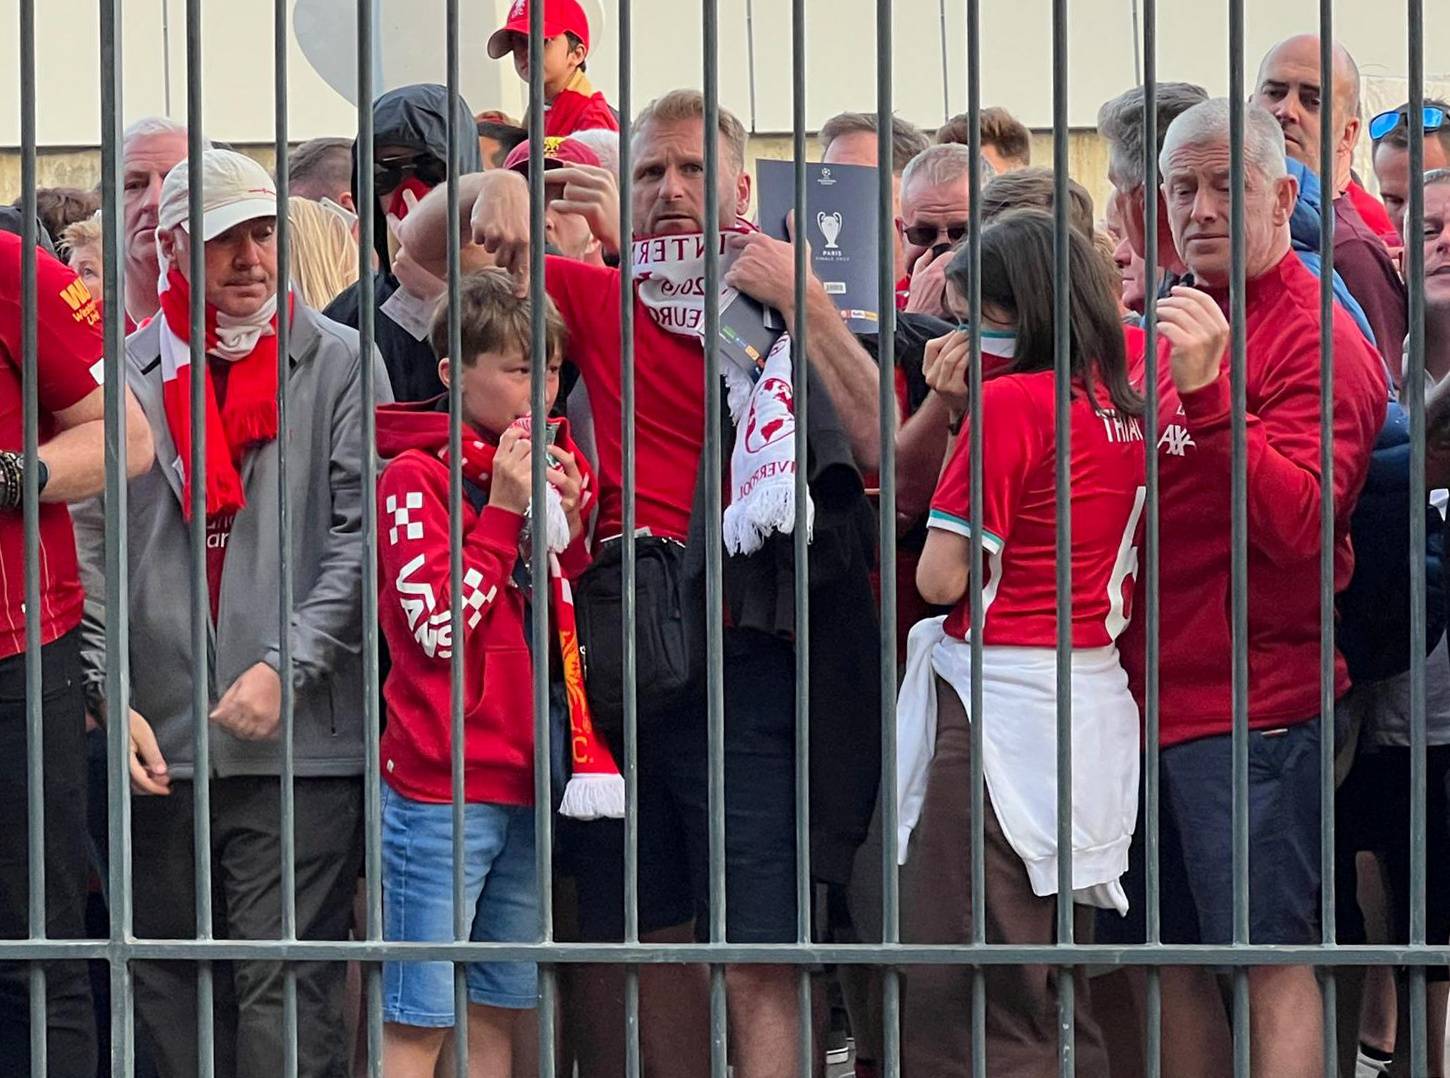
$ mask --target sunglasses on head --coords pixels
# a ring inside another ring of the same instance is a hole
[[[1369,132],[1372,140],[1377,142],[1404,124],[1408,126],[1409,111],[1405,108],[1379,114],[1372,118],[1369,125]],[[1446,110],[1433,106],[1425,106],[1422,111],[1422,128],[1424,132],[1435,132],[1446,124]]]
[[[446,166],[435,158],[425,155],[409,158],[398,158],[376,161],[374,165],[374,184],[376,192],[385,193],[396,190],[410,175],[431,186],[436,186],[444,182],[447,176]]]
[[[904,230],[905,237],[913,246],[924,247],[933,246],[939,236],[945,233],[950,243],[956,244],[966,236],[968,229],[968,223],[960,223],[945,226],[929,225],[912,226]]]

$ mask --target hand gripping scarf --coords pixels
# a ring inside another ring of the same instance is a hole
[[[556,629],[568,704],[572,769],[559,810],[562,815],[582,820],[625,816],[625,785],[608,746],[596,735],[586,695],[571,586],[561,569],[558,557],[570,544],[570,529],[559,492],[551,485],[547,487],[547,509],[544,536],[547,545],[552,619]],[[462,471],[465,478],[487,492],[497,447],[477,438],[464,437]],[[557,421],[557,446],[574,455],[583,479],[580,509],[582,514],[594,497],[594,482],[588,463],[569,436],[567,421]],[[514,424],[527,436],[531,426],[526,416]],[[447,463],[447,448],[439,451],[440,459]]]
[[[727,349],[720,350],[721,364],[735,436],[731,459],[729,497],[722,519],[723,539],[728,552],[747,555],[759,549],[769,534],[793,532],[795,517],[795,428],[793,370],[790,336],[782,334],[764,358],[753,363]],[[639,299],[662,329],[703,342],[705,321],[705,238],[701,233],[637,239],[632,244],[633,270]],[[726,241],[731,232],[755,231],[742,220],[735,230],[721,231],[722,276],[728,266]],[[722,315],[739,293],[721,283],[718,301]],[[808,537],[814,505],[807,505]]]

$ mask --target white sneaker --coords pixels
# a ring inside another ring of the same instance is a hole
[[[1355,1078],[1386,1078],[1390,1073],[1391,1062],[1375,1060],[1369,1057],[1362,1050],[1357,1053],[1355,1073]]]

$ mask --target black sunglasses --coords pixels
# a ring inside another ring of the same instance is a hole
[[[380,194],[392,191],[401,185],[410,175],[431,186],[437,186],[447,179],[447,171],[444,163],[428,155],[421,155],[411,158],[398,158],[376,161],[374,165],[374,188]]]
[[[915,246],[922,247],[933,246],[939,236],[945,233],[951,244],[956,244],[966,236],[969,227],[967,223],[961,223],[944,226],[930,225],[911,226],[905,229],[904,233],[908,242]]]

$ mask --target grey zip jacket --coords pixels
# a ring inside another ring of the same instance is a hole
[[[364,765],[361,605],[362,541],[362,465],[362,402],[358,334],[296,301],[289,327],[288,428],[276,441],[249,450],[240,469],[246,503],[235,519],[223,564],[217,620],[208,619],[207,696],[211,708],[238,676],[259,661],[280,669],[279,453],[285,437],[294,597],[290,636],[295,690],[295,763],[299,777],[360,775]],[[194,751],[191,553],[189,526],[183,516],[181,466],[163,406],[159,317],[127,339],[127,381],[149,422],[157,452],[152,468],[129,482],[127,516],[131,706],[151,724],[173,779],[193,778]],[[105,495],[72,508],[82,579],[87,592],[82,647],[86,686],[92,702],[103,698],[105,670]],[[216,776],[280,774],[280,740],[247,741],[209,723],[211,773]],[[386,369],[374,350],[378,404],[392,400]]]

